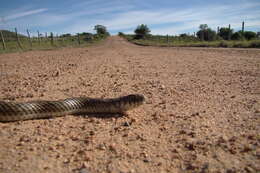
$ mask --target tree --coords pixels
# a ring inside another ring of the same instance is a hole
[[[83,36],[83,37],[85,41],[89,41],[94,39],[94,37],[92,33],[84,32],[80,34]]]
[[[200,24],[199,28],[200,30],[204,30],[208,29],[208,25],[206,24]]]
[[[244,35],[244,36],[247,40],[251,40],[257,38],[257,34],[255,32],[249,31],[245,31],[243,35]]]
[[[71,34],[69,33],[65,34],[60,35],[60,37],[71,37]]]
[[[94,27],[94,31],[95,29],[97,33],[99,35],[109,35],[109,33],[107,31],[106,27],[102,25],[97,25]]]
[[[122,32],[118,32],[119,37],[120,36],[124,36],[125,34]]]
[[[238,32],[233,33],[231,37],[232,40],[243,40],[244,38],[242,31],[238,31]]]
[[[260,32],[257,32],[257,37],[260,38]]]
[[[189,36],[185,33],[181,34],[180,35],[181,38],[185,38]]]
[[[221,28],[220,29],[218,35],[224,39],[224,40],[228,40],[229,38],[229,34],[231,37],[233,33],[233,29],[227,28],[228,27],[223,27]]]
[[[211,41],[215,40],[217,35],[215,34],[217,33],[210,28],[209,29],[207,24],[201,24],[199,27],[200,30],[196,33],[197,36],[200,40]]]
[[[137,27],[134,32],[135,32],[136,36],[135,34],[135,39],[143,39],[147,37],[149,35],[150,31],[150,29],[146,26],[148,25],[142,24],[138,26]]]

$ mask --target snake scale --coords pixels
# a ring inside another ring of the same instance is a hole
[[[36,119],[45,118],[49,118],[67,115],[69,114],[73,115],[89,113],[123,113],[129,110],[137,107],[141,105],[145,100],[143,95],[137,94],[131,94],[133,95],[121,96],[123,97],[113,98],[101,99],[85,97],[69,98],[62,100],[52,101],[48,101],[40,100],[42,101],[19,102],[10,102],[0,101],[0,122],[6,122],[15,121]]]

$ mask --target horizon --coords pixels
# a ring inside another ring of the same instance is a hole
[[[92,0],[88,1],[80,0],[76,3],[72,0],[64,1],[59,0],[55,1],[45,0],[47,1],[34,0],[29,2],[24,0],[15,0],[11,2],[2,2],[0,9],[0,29],[13,31],[16,27],[19,33],[26,33],[26,28],[34,33],[38,30],[41,32],[52,32],[55,34],[62,34],[69,33],[73,34],[85,32],[94,33],[94,26],[98,24],[105,26],[110,34],[114,35],[120,32],[128,34],[134,33],[135,28],[141,24],[146,24],[154,35],[178,35],[183,33],[192,34],[199,30],[199,24],[207,24],[212,30],[217,30],[217,27],[226,27],[230,24],[232,29],[235,31],[241,30],[242,22],[245,21],[245,30],[259,32],[260,30],[260,2],[253,0],[236,0],[227,1],[221,0],[217,2],[211,1],[204,2],[201,0],[185,0],[181,2],[168,0],[158,2],[154,0],[143,0],[141,3],[136,0],[126,0],[123,2],[119,0],[108,1],[102,0]]]

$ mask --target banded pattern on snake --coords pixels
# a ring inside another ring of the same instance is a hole
[[[135,94],[131,94],[133,95],[129,95],[116,98],[101,99],[84,97],[72,98],[68,98],[64,100],[50,101],[42,101],[20,102],[22,103],[16,102],[8,102],[0,101],[0,122],[5,122],[25,120],[45,118],[49,118],[67,115],[69,114],[76,115],[74,114],[97,113],[123,113],[129,110],[137,107],[141,105],[145,100],[143,95]]]

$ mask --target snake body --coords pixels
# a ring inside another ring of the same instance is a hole
[[[44,100],[39,101],[21,102],[10,102],[0,101],[0,122],[5,122],[25,120],[45,118],[49,118],[67,115],[70,114],[100,113],[123,113],[129,110],[137,107],[142,104],[143,104],[144,100],[144,96],[137,94],[128,95],[116,98],[101,99],[85,97],[69,98],[63,100],[51,101],[42,101]]]

